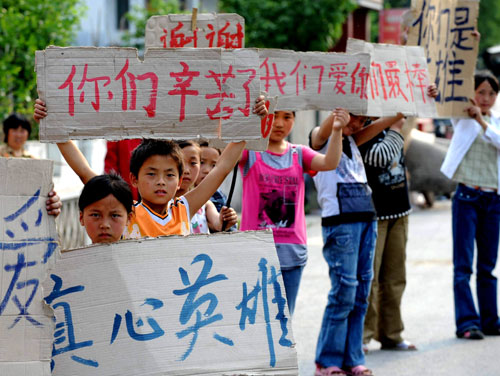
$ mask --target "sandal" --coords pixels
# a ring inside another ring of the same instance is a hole
[[[355,376],[374,376],[372,371],[363,365],[359,365],[357,366],[348,368],[346,371],[347,376],[348,375]]]
[[[348,375],[348,373],[340,368],[336,366],[333,366],[325,368],[321,367],[318,365],[316,365],[316,370],[314,375],[317,376],[343,376]]]
[[[392,344],[390,345],[386,344],[382,344],[381,349],[383,350],[404,351],[416,351],[417,349],[415,345],[410,342],[406,340],[403,340],[403,341],[397,344]]]

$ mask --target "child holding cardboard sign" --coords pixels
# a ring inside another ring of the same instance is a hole
[[[280,263],[290,315],[293,313],[303,268],[307,260],[306,231],[304,208],[304,172],[312,172],[335,169],[342,153],[342,130],[349,121],[349,114],[345,109],[334,109],[335,123],[331,131],[332,141],[325,156],[302,145],[294,145],[287,142],[286,137],[291,133],[295,118],[295,113],[291,111],[277,111],[272,125],[267,152],[244,151],[240,164],[243,180],[243,193],[241,230],[254,230],[272,228]]]
[[[183,165],[182,155],[179,147],[173,141],[144,140],[134,151],[131,158],[131,183],[138,188],[142,200],[135,205],[134,212],[124,234],[128,238],[137,238],[147,236],[154,236],[178,234],[183,235],[189,234],[190,225],[189,220],[210,198],[236,163],[246,143],[242,142],[229,144],[222,154],[218,164],[199,186],[188,192],[183,197],[175,198],[176,192],[180,187]],[[57,145],[65,159],[85,184],[93,177],[97,175],[90,167],[84,156],[71,140]],[[262,117],[268,115],[264,99],[261,95],[256,101],[253,112]],[[35,119],[39,120],[47,116],[47,109],[42,101],[37,99],[35,106]]]
[[[237,215],[233,208],[222,207],[220,213],[212,202],[209,200],[191,217],[191,233],[209,233],[213,231],[217,232],[222,230],[223,222],[226,221],[231,226],[237,222]],[[176,194],[177,197],[184,195],[193,188],[200,174],[200,164],[201,150],[200,146],[196,141],[189,140],[177,142],[182,150],[185,168],[183,173],[181,185]]]

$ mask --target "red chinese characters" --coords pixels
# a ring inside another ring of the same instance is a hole
[[[114,80],[121,80],[122,86],[122,110],[136,110],[137,86],[135,81],[151,80],[151,86],[149,99],[149,104],[143,107],[148,117],[155,117],[158,83],[158,78],[155,73],[150,72],[139,75],[135,75],[128,72],[129,64],[128,58],[123,67]],[[88,64],[85,64],[81,80],[76,90],[80,91],[79,98],[79,103],[84,103],[86,96],[85,89],[87,83],[93,83],[93,89],[94,99],[91,104],[95,112],[99,112],[101,105],[101,97],[100,82],[102,82],[102,87],[108,87],[112,81],[109,76],[88,77]],[[70,116],[74,116],[75,112],[75,97],[73,80],[76,74],[76,66],[72,65],[71,71],[67,78],[57,89],[68,89],[68,112]],[[115,97],[113,91],[107,90],[107,100],[111,100]],[[130,86],[130,105],[128,105],[128,86]]]

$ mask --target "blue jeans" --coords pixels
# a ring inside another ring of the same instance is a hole
[[[454,271],[454,293],[456,328],[458,334],[472,328],[478,328],[486,331],[495,329],[498,325],[497,300],[497,279],[492,273],[497,261],[499,238],[500,212],[500,199],[496,192],[485,192],[464,186],[460,184],[457,189],[452,202],[453,257]],[[474,239],[477,246],[477,297],[479,309],[479,316],[475,307],[469,283],[472,272],[472,266],[474,255]]]
[[[333,366],[344,367],[351,367],[364,364],[365,360],[362,348],[362,342],[364,319],[367,308],[371,282],[373,275],[373,261],[376,238],[376,221],[341,224],[322,228],[324,245],[323,250],[323,255],[329,267],[331,286],[316,349],[316,363],[325,368]]]
[[[302,273],[304,266],[297,266],[297,267],[290,269],[281,270],[282,277],[283,279],[290,316],[294,316],[293,315],[294,310]]]

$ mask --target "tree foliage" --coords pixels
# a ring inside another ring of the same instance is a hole
[[[221,12],[237,13],[245,18],[246,47],[279,48],[303,51],[326,51],[333,47],[342,34],[342,26],[348,14],[357,7],[351,0],[283,0],[279,1],[267,0],[220,0]]]
[[[51,1],[29,0],[1,0],[0,5],[0,65],[0,115],[2,119],[13,111],[28,114],[32,113],[34,99],[37,97],[36,87],[35,58],[35,51],[44,49],[49,45],[66,46],[72,41],[80,17],[83,13],[84,9],[79,0],[61,0]],[[34,135],[38,134],[35,129]]]
[[[481,35],[479,50],[481,55],[488,47],[500,44],[500,2],[497,0],[481,0],[478,21],[478,29]]]
[[[175,0],[150,0],[146,7],[135,5],[131,11],[125,14],[130,26],[129,30],[134,30],[125,32],[122,39],[125,45],[135,47],[140,50],[144,50],[144,39],[147,20],[152,16],[157,15],[163,15],[180,13],[179,2]]]

